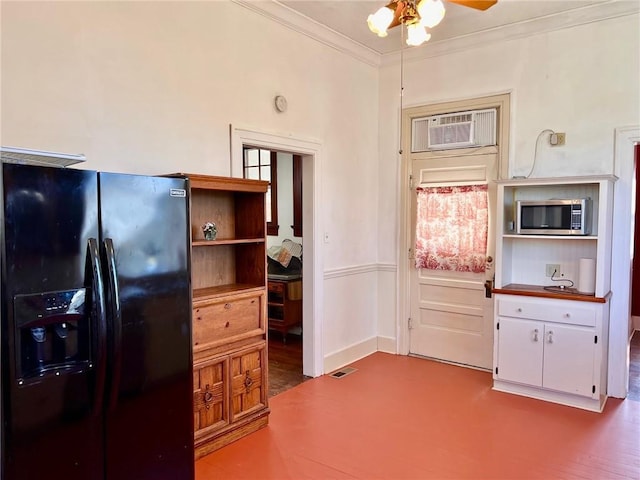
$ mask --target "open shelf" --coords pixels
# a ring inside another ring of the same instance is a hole
[[[229,239],[203,240],[198,240],[192,241],[192,246],[196,247],[205,246],[212,246],[227,245],[242,244],[265,243],[265,238],[231,238]]]
[[[546,275],[546,264],[559,264],[562,279],[576,283],[579,277],[579,263],[581,258],[596,259],[596,295],[601,298],[605,297],[610,290],[611,225],[614,176],[604,176],[570,177],[555,179],[518,179],[502,180],[498,182],[497,197],[498,204],[496,250],[496,267],[495,288],[499,289],[511,284],[535,285],[541,287],[555,285],[553,281]],[[518,200],[545,200],[571,198],[590,198],[592,202],[591,215],[591,233],[587,235],[565,235],[517,234],[514,229],[516,220],[515,207]]]
[[[510,238],[513,239],[528,240],[532,239],[553,240],[582,240],[584,241],[589,240],[594,241],[598,239],[598,237],[593,235],[547,235],[513,234],[504,234],[502,237],[506,239]]]

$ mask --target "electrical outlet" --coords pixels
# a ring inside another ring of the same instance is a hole
[[[565,133],[554,133],[550,135],[549,142],[551,146],[560,146],[565,145],[566,135]]]
[[[546,277],[553,277],[555,272],[555,276],[558,277],[561,275],[561,268],[560,264],[546,264],[546,266],[545,273]]]

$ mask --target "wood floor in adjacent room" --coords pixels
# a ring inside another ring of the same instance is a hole
[[[279,394],[311,378],[303,375],[303,366],[302,335],[288,334],[284,337],[278,333],[270,332],[268,342],[268,354],[269,396],[271,397]]]
[[[640,479],[640,401],[609,399],[602,414],[590,412],[491,390],[492,374],[417,358],[376,353],[350,365],[358,370],[337,380],[327,375],[303,383],[270,398],[271,413],[269,426],[203,458],[196,462],[196,480],[271,479],[538,479]]]

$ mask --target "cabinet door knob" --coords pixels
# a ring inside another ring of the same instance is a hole
[[[522,308],[518,308],[515,310],[519,313],[521,313],[522,312]]]
[[[224,308],[228,310],[229,309],[231,308],[231,304],[229,303],[225,303]]]
[[[565,313],[564,316],[566,318],[570,318],[570,313]]]
[[[203,395],[203,400],[205,404],[206,410],[210,409],[211,405],[211,403],[213,400],[213,394],[210,390],[210,386],[208,383],[205,388],[205,391]]]
[[[254,382],[252,378],[251,377],[251,373],[248,369],[245,374],[244,387],[245,385],[246,393],[249,393]]]
[[[553,331],[549,331],[548,334],[548,338],[547,340],[549,344],[552,344],[553,342]]]
[[[539,332],[538,329],[534,329],[533,334],[533,340],[534,342],[538,342],[538,336]]]

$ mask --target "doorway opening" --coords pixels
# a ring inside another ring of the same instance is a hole
[[[633,233],[634,240],[633,258],[632,269],[632,285],[631,304],[632,326],[633,330],[640,330],[640,187],[640,144],[634,144],[634,184],[632,190],[635,200],[634,211],[635,209],[634,234]]]
[[[231,176],[236,177],[243,177],[243,150],[246,146],[299,156],[301,160],[302,194],[302,242],[304,250],[304,268],[302,268],[302,325],[301,329],[302,369],[303,376],[316,377],[324,374],[322,343],[322,301],[323,297],[322,280],[322,243],[320,237],[321,227],[320,222],[322,217],[320,191],[321,153],[321,144],[317,142],[232,126],[230,130],[231,136]],[[275,341],[281,341],[282,337],[276,334]]]
[[[299,384],[309,378],[303,374],[302,313],[303,300],[302,279],[303,256],[302,181],[302,156],[243,144],[243,178],[267,181],[269,184],[266,197],[267,257],[267,305],[269,396],[274,396]]]
[[[632,190],[635,203],[633,209],[635,211],[634,218],[633,250],[632,271],[631,294],[631,332],[630,350],[628,398],[636,401],[640,401],[640,187],[640,144],[636,143],[634,146],[634,182]]]
[[[632,274],[633,258],[636,253],[633,249],[634,227],[635,220],[634,211],[635,170],[637,166],[636,147],[640,142],[640,126],[616,128],[614,146],[614,173],[617,177],[614,193],[613,235],[611,247],[613,251],[620,253],[612,256],[611,275],[611,291],[614,292],[610,305],[608,368],[607,392],[610,397],[625,398],[629,391],[629,383],[630,365],[629,361],[631,339],[634,327],[631,309],[631,299],[633,284]]]

